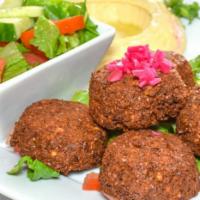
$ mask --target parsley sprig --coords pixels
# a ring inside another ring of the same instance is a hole
[[[194,2],[190,4],[184,3],[184,0],[164,0],[167,7],[169,7],[172,12],[177,16],[181,18],[185,18],[186,19],[191,23],[197,18],[199,18],[200,4],[199,6],[198,2]]]

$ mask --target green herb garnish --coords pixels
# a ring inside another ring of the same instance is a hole
[[[190,62],[194,76],[194,78],[197,84],[199,85],[200,83],[200,55],[198,56],[192,60]]]
[[[199,173],[200,173],[200,159],[196,157],[196,162]]]
[[[78,102],[88,105],[89,103],[89,94],[87,90],[79,90],[81,91],[77,91],[72,97],[72,101]]]
[[[151,128],[153,129],[153,130],[161,132],[168,134],[169,133],[175,134],[176,132],[176,123],[174,122],[169,121],[171,122],[163,122],[158,125],[157,125]]]
[[[190,4],[184,3],[184,0],[165,0],[165,3],[167,7],[169,7],[172,12],[177,16],[181,18],[185,18],[185,19],[189,20],[189,23],[192,23],[194,19],[199,18],[199,14],[200,6],[197,1]]]
[[[27,168],[27,177],[32,181],[37,181],[41,179],[45,179],[58,178],[60,175],[60,173],[59,173],[53,169],[49,167],[40,161],[38,160],[34,160],[30,157],[28,156],[24,156],[18,161],[17,165],[16,165],[8,172],[6,172],[10,175],[16,175],[20,174],[25,167]]]
[[[17,43],[13,42],[11,42],[3,48],[0,52],[0,58],[2,58],[6,61],[6,65],[3,77],[3,82],[8,80],[29,70],[29,65],[25,59],[24,58],[22,54],[19,49],[19,46],[17,46]]]

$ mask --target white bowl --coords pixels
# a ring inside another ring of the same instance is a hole
[[[115,34],[115,30],[110,26],[106,25],[102,23],[98,23],[99,27],[98,30],[100,34],[98,37],[74,49],[43,64],[10,80],[1,84],[0,85],[0,145],[4,142],[12,128],[15,122],[19,117],[24,109],[26,107],[33,102],[37,101],[44,98],[66,98],[70,97],[75,90],[82,88],[88,81],[91,73],[95,68],[105,53],[107,49],[110,45]]]

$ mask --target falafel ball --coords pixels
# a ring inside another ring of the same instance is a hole
[[[198,87],[191,92],[191,95],[186,105],[177,118],[176,128],[178,136],[185,142],[186,142],[193,151],[196,156],[200,156],[200,88]]]
[[[107,79],[109,72],[106,67],[93,73],[91,78],[89,91],[90,101],[90,113],[96,123],[105,128],[110,130],[119,129],[127,130],[136,129],[143,129],[158,124],[158,123],[172,118],[176,118],[181,109],[184,107],[188,94],[188,88],[185,84],[176,70],[173,68],[169,74],[160,73],[161,82],[154,86],[147,86],[143,88],[138,87],[139,81],[131,75],[125,75],[123,79],[116,82],[109,82]]]
[[[90,118],[88,107],[82,104],[78,103],[60,100],[43,100],[33,104],[26,109],[16,124],[13,135],[11,137],[10,143],[22,156],[26,155],[30,156],[34,159],[38,159],[54,169],[66,175],[70,172],[75,171],[79,171],[89,169],[100,165],[106,144],[106,133],[94,123],[91,117]]]
[[[171,59],[172,63],[176,66],[174,66],[187,86],[190,87],[194,87],[195,85],[194,74],[193,74],[191,66],[184,56],[180,54],[178,54],[174,52],[166,52],[166,56],[170,61]]]
[[[102,163],[102,166],[99,178],[101,186],[102,193],[110,199],[125,200],[188,200],[197,194],[200,188],[199,177],[195,159],[189,147],[185,144],[177,137],[173,135],[167,135],[149,130],[143,130],[139,131],[134,131],[123,134],[114,140],[108,147],[105,152]]]

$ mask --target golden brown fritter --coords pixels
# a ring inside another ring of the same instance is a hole
[[[59,100],[42,100],[42,101],[35,103],[26,109],[16,124],[14,132],[11,138],[10,144],[22,155],[27,155],[44,162],[44,163],[65,175],[72,171],[79,171],[99,166],[103,155],[106,144],[106,135],[104,131],[95,124],[89,114],[88,107],[80,103],[70,102]]]

